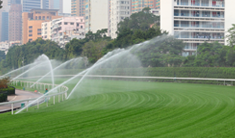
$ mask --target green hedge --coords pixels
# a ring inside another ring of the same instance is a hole
[[[4,102],[7,101],[7,92],[0,92],[0,102]]]
[[[116,69],[98,69],[92,72],[94,73],[91,74],[98,75],[125,75],[146,76],[150,76],[169,77],[191,77],[210,78],[235,78],[235,68],[229,67],[230,68],[222,67],[174,67],[158,67],[154,68],[135,68],[129,69],[131,68],[125,69],[118,68]]]
[[[7,93],[7,95],[15,95],[15,88],[11,86],[7,87],[9,88],[0,89],[0,91],[6,91]]]

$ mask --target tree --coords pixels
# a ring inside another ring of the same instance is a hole
[[[133,31],[138,30],[147,31],[150,27],[150,25],[156,23],[160,22],[160,17],[158,16],[156,16],[150,12],[151,9],[147,7],[145,8],[141,11],[133,14],[128,18],[126,18],[118,24],[118,29],[117,34],[122,33],[123,30],[124,32],[126,28],[127,30],[127,28]]]
[[[150,41],[148,45],[149,46],[141,47],[139,48],[141,49],[136,50],[135,54],[137,54],[143,65],[145,67],[151,66],[152,67],[160,67],[175,66],[173,67],[181,66],[182,62],[183,64],[184,57],[181,56],[182,51],[184,47],[184,43],[180,40],[176,39],[172,36],[163,36],[163,37],[152,42]]]
[[[208,67],[212,67],[219,66],[220,58],[219,60],[220,56],[220,50],[223,48],[222,45],[217,42],[213,43],[209,43],[205,42],[204,43],[198,46],[197,54],[197,58],[195,60],[195,66]]]
[[[84,45],[82,55],[83,56],[88,58],[89,62],[94,63],[98,60],[104,55],[103,51],[106,46],[109,43],[107,42],[109,41],[103,40],[98,42],[90,41]]]
[[[110,37],[106,37],[108,36],[106,35],[108,31],[108,29],[100,29],[102,30],[98,30],[96,31],[98,32],[94,33],[90,31],[88,31],[87,35],[86,33],[86,38],[85,38],[88,43],[91,39],[93,41],[106,40],[111,40],[111,38]]]
[[[228,35],[226,35],[227,40],[228,38],[227,42],[229,46],[234,46],[235,44],[235,24],[231,25],[234,27],[231,27],[228,31]]]
[[[55,59],[64,61],[65,59],[66,61],[66,55],[65,50],[61,49],[56,43],[49,40],[46,40],[46,41],[41,38],[38,39],[32,42],[28,42],[27,44],[20,46],[15,46],[10,48],[6,56],[6,58],[4,61],[3,59],[2,68],[13,69],[15,69],[22,66],[23,64],[22,62],[24,57],[24,65],[32,63],[37,57],[43,54],[47,55],[50,59]]]
[[[66,44],[65,48],[66,54],[66,58],[69,59],[74,58],[80,56],[82,52],[82,49],[83,45],[88,41],[84,40],[80,40],[73,38],[75,39],[73,39],[68,43]]]

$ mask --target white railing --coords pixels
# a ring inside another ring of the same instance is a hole
[[[55,104],[56,102],[56,95],[58,98],[58,102],[66,100],[67,98],[68,87],[64,86],[62,86],[58,88],[57,91],[51,94],[49,94],[37,99],[29,99],[17,101],[0,103],[0,106],[5,105],[11,105],[11,111],[13,115],[14,111],[14,104],[25,103],[26,103],[26,106],[30,104],[33,106],[37,105],[37,109],[41,103],[46,103],[47,108],[48,107],[48,103],[52,98],[53,100],[53,102],[51,103]],[[177,80],[186,80],[205,81],[218,81],[223,82],[224,85],[228,85],[233,86],[233,82],[235,82],[235,79],[217,78],[200,78],[180,77],[165,77],[145,76],[125,76],[107,75],[87,75],[88,78],[108,78],[127,79],[155,79],[172,80],[176,81]],[[37,83],[32,87],[31,86],[36,82],[18,80],[14,80],[13,82],[12,80],[12,85],[20,86],[24,87],[29,88],[34,88],[38,90],[44,90],[47,88],[52,89],[53,87],[53,85],[52,84],[44,83]],[[66,77],[73,76],[75,75],[58,75],[55,77]],[[54,87],[58,86],[59,85],[55,84]],[[28,112],[28,107],[26,109]],[[31,101],[33,101],[33,105],[32,103]]]
[[[0,106],[4,106],[11,105],[11,108],[5,109],[4,110],[4,111],[8,111],[11,110],[11,113],[14,114],[14,110],[20,108],[20,105],[18,104],[24,103],[27,111],[28,111],[28,105],[33,106],[37,105],[37,109],[39,109],[39,105],[43,103],[46,103],[47,108],[51,99],[53,100],[53,104],[57,103],[56,102],[56,96],[59,102],[66,100],[67,98],[68,87],[64,86],[62,86],[58,88],[51,94],[45,94],[39,98],[29,99],[22,100],[9,102],[0,103]],[[10,83],[15,86],[19,86],[27,88],[33,88],[38,90],[42,90],[44,91],[47,89],[45,88],[51,89],[59,85],[55,84],[53,87],[53,85],[48,83],[37,83],[30,81],[15,80]],[[35,85],[32,84],[36,83],[35,84]]]

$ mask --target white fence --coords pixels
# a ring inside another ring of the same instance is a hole
[[[53,100],[53,104],[57,103],[56,102],[56,98],[58,99],[58,103],[59,102],[66,100],[67,98],[68,87],[64,86],[60,86],[62,87],[58,87],[52,94],[47,94],[43,96],[40,98],[29,99],[16,101],[0,103],[0,106],[4,106],[11,105],[11,109],[10,109],[12,114],[14,114],[14,109],[18,109],[20,105],[18,104],[24,103],[27,108],[26,109],[28,112],[28,106],[26,105],[37,106],[38,110],[41,103],[46,103],[47,108],[49,104],[48,103],[51,99]],[[45,91],[47,89],[45,88],[52,89],[57,86],[59,86],[56,84],[54,85],[46,83],[37,83],[29,81],[15,80],[11,82],[13,84],[11,85],[19,86],[27,88],[38,89],[36,90],[41,90]],[[35,84],[35,85],[32,84],[36,83]],[[33,86],[33,87],[30,86],[34,85]]]

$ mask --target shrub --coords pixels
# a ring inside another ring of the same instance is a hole
[[[7,101],[7,92],[0,92],[0,102],[4,102]]]

